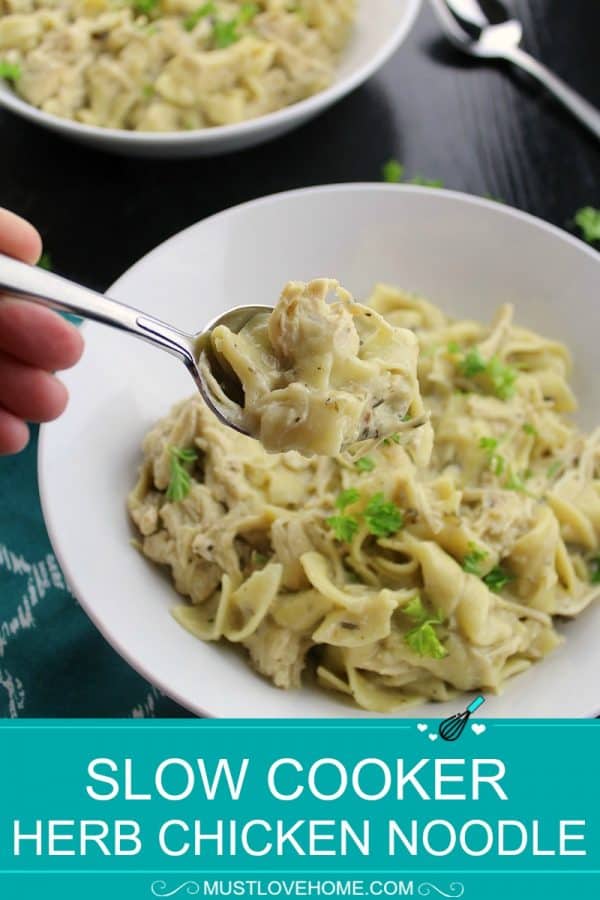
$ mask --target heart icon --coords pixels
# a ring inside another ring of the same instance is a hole
[[[417,723],[417,728],[419,732],[424,732],[428,729],[428,725],[425,723]]]
[[[431,733],[428,736],[429,740],[433,741],[437,740],[438,736],[437,734]]]
[[[474,734],[479,736],[479,735],[483,734],[486,730],[486,725],[484,724],[474,723],[470,726]]]

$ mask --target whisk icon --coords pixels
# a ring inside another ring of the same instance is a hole
[[[456,714],[442,721],[439,727],[438,732],[441,738],[447,741],[455,741],[461,736],[471,715],[485,702],[485,698],[479,694],[467,707],[466,710],[461,713]]]

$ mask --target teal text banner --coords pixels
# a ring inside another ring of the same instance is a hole
[[[435,720],[242,722],[226,721],[29,721],[0,723],[0,759],[3,783],[0,805],[0,897],[121,897],[253,896],[262,897],[412,896],[481,898],[594,897],[600,896],[600,818],[597,773],[600,754],[600,724],[593,721],[499,721],[473,718],[457,741],[442,740]]]

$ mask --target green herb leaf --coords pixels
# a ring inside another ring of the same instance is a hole
[[[509,469],[507,477],[503,487],[507,490],[511,490],[519,492],[525,492],[526,490],[525,484],[522,476]]]
[[[588,568],[589,574],[589,579],[592,584],[596,584],[600,583],[600,555],[589,560]]]
[[[537,436],[538,433],[535,427],[530,423],[525,422],[522,426],[522,430],[527,434],[533,436]]]
[[[490,572],[483,576],[482,580],[492,592],[499,593],[510,581],[514,580],[514,576],[498,565],[493,568]]]
[[[510,366],[505,365],[496,357],[492,357],[487,366],[486,373],[491,380],[494,392],[499,399],[506,400],[513,396],[515,391],[514,384],[518,375],[517,370]]]
[[[185,30],[192,32],[196,26],[203,18],[216,14],[216,7],[214,2],[207,2],[201,6],[185,18],[182,23]]]
[[[491,452],[495,451],[495,450],[498,445],[498,439],[491,437],[481,437],[479,443],[480,448]]]
[[[546,472],[547,479],[553,479],[563,467],[563,461],[559,460],[556,460],[551,463]]]
[[[505,467],[505,461],[503,456],[495,452],[495,450],[499,443],[498,439],[491,437],[480,437],[479,447],[485,451],[488,457],[489,466],[493,474],[500,476],[503,472]]]
[[[468,350],[460,364],[460,369],[465,376],[470,378],[486,371],[487,365],[481,356],[479,350],[476,348],[472,348]]]
[[[382,166],[382,176],[384,181],[388,183],[401,183],[404,173],[404,167],[397,159],[391,159]]]
[[[260,11],[259,6],[253,2],[246,2],[241,5],[240,11],[237,17],[238,23],[242,25],[248,24]]]
[[[263,568],[269,561],[269,557],[263,554],[258,551],[253,551],[251,557],[251,563],[252,567],[256,569]]]
[[[355,488],[348,488],[340,493],[335,503],[336,507],[342,511],[349,505],[353,504],[360,499],[360,492]]]
[[[600,241],[600,209],[588,206],[578,210],[574,219],[575,223],[581,231],[585,241],[589,243],[594,243]]]
[[[396,433],[390,435],[383,440],[383,444],[389,446],[391,443],[400,444],[401,440],[400,434]],[[403,421],[407,420],[407,415],[403,419]]]
[[[166,493],[167,499],[172,502],[178,502],[184,499],[189,493],[191,485],[191,477],[189,471],[185,468],[185,464],[189,464],[195,462],[198,458],[197,452],[192,449],[185,449],[174,447],[169,447],[170,461],[170,481]]]
[[[421,175],[417,174],[410,179],[409,183],[415,185],[436,188],[444,188],[444,181],[435,179],[430,179]]]
[[[358,522],[356,518],[352,516],[340,515],[329,517],[326,521],[333,531],[337,539],[342,542],[350,543],[358,530]]]
[[[415,627],[404,635],[404,639],[406,643],[413,652],[422,657],[429,657],[435,659],[442,659],[449,653],[439,639],[432,623],[428,621],[420,625]]]
[[[447,345],[447,349],[448,353],[455,355],[461,352],[459,344],[455,341],[450,341]]]
[[[48,271],[52,271],[52,258],[49,252],[45,251],[41,254],[36,266]]]
[[[365,472],[369,472],[373,471],[376,465],[375,461],[369,456],[364,456],[354,462],[354,465],[357,470],[362,473]]]
[[[22,72],[21,68],[19,64],[10,62],[6,60],[0,60],[0,78],[11,81],[15,83],[21,78]]]
[[[373,496],[369,502],[365,510],[364,517],[370,533],[379,536],[389,536],[395,533],[404,526],[404,517],[402,512],[395,503],[385,500],[383,493],[378,493]]]
[[[225,49],[238,41],[240,37],[237,31],[237,19],[226,22],[222,21],[215,21],[213,28],[213,38],[215,46],[219,49]]]
[[[401,609],[401,612],[407,616],[412,620],[420,623],[428,619],[428,613],[423,604],[420,596],[417,592]]]
[[[159,4],[159,0],[133,0],[133,6],[136,11],[142,14],[147,15],[155,10]]]
[[[480,575],[480,564],[485,560],[488,555],[487,551],[480,549],[473,543],[469,543],[469,553],[465,555],[462,566],[465,572],[476,575]]]

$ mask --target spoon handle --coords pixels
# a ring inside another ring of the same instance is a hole
[[[600,138],[600,111],[553,73],[545,66],[520,48],[516,47],[506,51],[504,55],[506,59],[523,69],[547,88],[576,118],[592,132],[596,138]]]
[[[134,308],[111,299],[99,293],[38,267],[29,265],[0,253],[0,291],[60,311],[66,312],[119,329],[160,347],[183,360],[188,367],[195,367],[193,338],[161,321]]]

